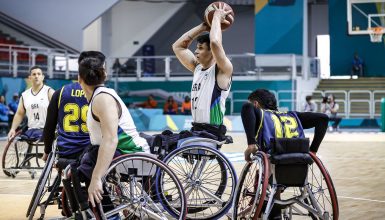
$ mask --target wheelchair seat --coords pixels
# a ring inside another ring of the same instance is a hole
[[[59,169],[59,170],[63,170],[69,165],[77,161],[76,159],[69,159],[63,158],[59,158],[53,163],[55,163],[55,167]]]
[[[20,142],[21,141],[24,141],[28,143],[29,144],[39,144],[40,146],[40,143],[43,144],[41,140],[42,136],[42,129],[29,129],[26,131],[21,133],[19,137]]]
[[[273,170],[275,179],[277,184],[287,187],[299,186],[300,187],[304,185],[308,170],[308,165],[310,165],[314,162],[309,154],[309,139],[305,138],[278,138],[276,139],[271,139],[271,154],[270,161],[274,168]]]

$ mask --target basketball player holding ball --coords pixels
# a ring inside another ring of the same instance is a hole
[[[193,119],[193,126],[192,130],[210,130],[205,128],[209,127],[218,129],[218,133],[223,133],[223,118],[225,111],[225,102],[230,90],[233,70],[233,65],[227,57],[222,44],[222,31],[221,26],[228,28],[234,20],[234,14],[230,6],[222,2],[214,2],[206,9],[204,18],[205,22],[202,23],[183,34],[172,46],[174,52],[181,63],[189,70],[193,73],[193,79],[191,93],[191,100],[192,106],[191,110]],[[197,40],[197,46],[194,52],[188,48],[195,39]]]

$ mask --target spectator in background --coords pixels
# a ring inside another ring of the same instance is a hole
[[[187,115],[191,115],[191,100],[189,96],[185,96],[184,102],[182,103],[181,110],[182,114]]]
[[[178,110],[178,106],[176,102],[173,97],[174,96],[169,96],[165,104],[164,103],[163,114],[177,114]]]
[[[17,110],[19,102],[19,97],[18,93],[14,93],[12,99],[13,100],[9,102],[8,106],[10,111],[9,112],[9,128],[10,128],[15,114]]]
[[[7,124],[9,120],[8,116],[9,112],[9,108],[8,107],[5,103],[5,98],[2,94],[0,97],[0,122],[7,122]]]
[[[120,62],[118,58],[116,58],[114,63],[112,67],[113,71],[113,73],[118,75],[119,77],[121,70],[121,66]]]
[[[337,130],[338,130],[339,124],[340,123],[342,119],[336,116],[339,109],[339,107],[338,103],[335,102],[335,96],[332,94],[330,94],[327,98],[327,100],[325,96],[322,103],[321,104],[321,109],[322,113],[328,114],[329,120],[334,122],[330,128],[329,129],[330,131]]]
[[[312,100],[312,96],[306,96],[306,101],[303,107],[303,112],[317,112],[317,104],[313,101]]]
[[[355,53],[354,56],[352,63],[351,75],[351,79],[355,73],[356,74],[361,77],[363,77],[363,67],[364,63],[362,59],[358,56],[358,53]]]
[[[152,109],[157,108],[157,101],[155,100],[153,95],[151,93],[148,97],[148,99],[142,103],[135,105],[138,107],[147,108]]]

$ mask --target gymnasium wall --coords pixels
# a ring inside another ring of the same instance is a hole
[[[265,0],[255,1],[255,54],[280,54],[284,53],[297,54],[302,54],[302,46],[303,12],[303,1],[295,1],[294,5],[284,6],[273,6],[268,4],[268,1]]]
[[[120,1],[104,13],[101,17],[101,22],[100,26],[101,30],[101,46],[102,50],[107,56],[120,57],[128,57],[133,55],[136,51],[141,49],[142,45],[161,28],[163,24],[171,18],[185,3],[169,3],[171,2],[154,3],[142,1]],[[84,30],[87,31],[88,27]]]
[[[183,7],[156,32],[146,43],[147,44],[155,46],[155,55],[168,55],[173,54],[171,46],[182,34],[201,23],[203,18],[203,12],[193,3],[186,3]],[[253,4],[249,6],[239,5],[231,5],[235,13],[235,20],[233,24],[230,28],[223,32],[223,42],[224,48],[227,54],[235,54],[254,53],[254,8]],[[195,50],[195,41],[189,48]],[[142,55],[140,49],[135,55]]]
[[[385,76],[384,60],[385,54],[385,43],[371,43],[370,40],[369,35],[361,35],[349,36],[347,26],[347,2],[344,0],[329,0],[329,21],[330,43],[330,59],[331,75],[350,75],[351,65],[355,51],[365,61],[364,76]],[[356,25],[360,25],[360,22],[368,22],[364,18],[358,21]],[[357,16],[355,13],[351,16]]]
[[[170,92],[181,92],[190,93],[191,89],[191,81],[167,81],[162,83],[156,82],[118,82],[118,92],[126,103],[145,101],[146,97],[127,97],[127,91],[132,91],[152,89],[161,89]],[[236,92],[239,91],[252,91],[258,88],[262,88],[276,91],[281,90],[292,90],[292,82],[289,80],[284,80],[282,81],[233,81],[231,89],[233,93],[233,99],[246,100],[249,94],[248,92]],[[0,77],[0,95],[5,95],[7,100],[11,100],[13,94],[17,93],[21,94],[25,89],[30,87],[28,80],[26,78],[22,78]],[[66,84],[73,82],[69,80],[48,79],[44,82],[55,90]],[[240,112],[243,101],[235,102],[234,107],[234,112],[238,113]],[[282,99],[291,99],[291,93],[286,94],[281,94],[279,98]],[[280,103],[280,107],[286,107],[290,110],[290,103],[286,102]],[[227,110],[226,114],[229,114],[230,110],[230,102],[227,102],[226,106]],[[108,87],[114,88],[114,82],[107,82]]]
[[[80,1],[76,0],[54,1],[50,0],[36,0],[32,1],[28,0],[20,0],[14,1],[4,0],[0,0],[0,11],[25,24],[53,38],[58,40],[71,47],[80,51],[82,50],[82,36],[83,28],[86,26],[99,16],[107,9],[119,1],[117,0],[111,0],[107,1],[103,0],[84,0]]]

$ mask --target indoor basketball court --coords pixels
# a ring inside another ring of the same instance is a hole
[[[340,219],[360,219],[381,220],[385,215],[385,193],[382,189],[385,184],[385,148],[385,134],[374,132],[343,132],[339,133],[327,133],[318,154],[331,175],[336,189],[340,211]],[[0,177],[0,205],[3,211],[0,214],[0,219],[24,219],[26,211],[36,184],[37,180],[31,180],[30,176],[28,172],[22,172],[13,179],[6,176],[2,173]],[[231,135],[234,139],[234,144],[225,145],[222,150],[233,164],[239,176],[244,164],[243,151],[247,145],[245,135],[241,133],[232,133]],[[56,219],[61,217],[60,210],[57,209],[57,205],[53,205],[48,207],[46,219]],[[0,150],[2,150],[5,144],[3,140]],[[313,133],[308,133],[307,136],[311,137]],[[40,212],[37,209],[35,216]]]
[[[312,171],[307,171],[299,189],[304,203],[313,209],[294,219],[315,219],[316,214],[326,219],[355,220],[385,220],[385,59],[385,0],[225,0],[219,3],[212,0],[126,0],[73,2],[53,4],[48,0],[42,0],[44,7],[24,0],[23,10],[32,9],[33,13],[21,13],[19,2],[4,4],[4,12],[0,8],[0,93],[6,101],[20,94],[32,85],[26,78],[30,73],[29,67],[39,65],[46,78],[44,83],[56,90],[78,79],[80,62],[78,58],[81,51],[102,51],[106,56],[102,64],[106,87],[113,88],[122,100],[119,104],[127,107],[138,132],[158,134],[167,129],[175,134],[190,129],[193,120],[191,107],[203,92],[193,97],[192,92],[201,88],[201,83],[190,85],[194,77],[175,51],[192,44],[192,55],[196,49],[188,30],[193,27],[200,30],[210,30],[214,18],[219,22],[216,10],[223,9],[222,23],[216,23],[220,40],[226,53],[221,58],[231,63],[231,88],[228,96],[216,98],[217,111],[209,116],[211,125],[225,125],[234,142],[220,147],[219,142],[213,143],[235,168],[238,179],[245,164],[244,151],[248,145],[242,122],[242,107],[251,92],[259,88],[268,90],[275,96],[278,109],[281,113],[288,111],[304,112],[309,96],[315,107],[308,111],[327,114],[329,119],[328,130],[317,154],[331,176],[337,194],[339,210],[322,211],[323,197],[315,202],[311,190],[325,191],[316,186],[311,188],[306,175],[311,175]],[[29,168],[34,162],[22,160],[21,165],[25,170],[2,163],[5,173],[0,174],[0,219],[24,219],[41,172]],[[221,195],[230,194],[228,189],[219,189],[231,185],[209,176],[208,181],[217,190],[212,200],[206,200],[202,206],[189,206],[205,211],[211,204],[227,211],[229,204]],[[56,201],[48,207],[44,219],[65,219]],[[8,122],[1,122],[0,152],[6,152]],[[278,123],[272,119],[276,132],[281,124],[282,137],[287,137],[285,131],[292,129],[290,120],[278,119]],[[187,155],[185,164],[199,166],[201,161],[194,164],[193,157],[206,158],[214,155],[202,155],[204,150],[195,148],[195,155]],[[24,156],[31,152],[18,152],[18,144],[13,144],[10,162],[19,165],[19,155]],[[121,199],[120,214],[127,217],[129,202],[119,198],[118,192],[111,190],[110,196]],[[210,68],[215,75],[210,86],[219,88],[219,92],[228,91],[219,87],[213,62],[205,71]],[[73,111],[66,111],[69,124],[78,120],[85,120]],[[164,167],[176,173],[177,168],[165,163],[167,157],[163,157]],[[330,103],[333,98],[333,107],[338,106],[336,112],[324,110]],[[40,217],[40,200],[35,200],[38,207],[32,219]],[[202,177],[193,180],[189,175],[188,181],[200,186]],[[72,11],[75,21],[66,21],[67,11]],[[175,99],[176,110],[172,112],[167,104]],[[199,111],[212,113],[213,103]],[[312,140],[315,130],[307,130],[304,134]],[[243,214],[249,212],[252,203],[248,202]],[[292,212],[293,203],[285,207],[285,211]],[[217,172],[207,169],[215,174],[229,177],[221,171]],[[167,202],[170,198],[166,189],[163,199]],[[191,172],[202,172],[205,164]],[[175,213],[181,213],[183,205],[178,205]],[[179,48],[173,46],[185,36]],[[141,216],[142,211],[134,210],[133,215]],[[186,111],[182,110],[185,103],[191,108]],[[143,186],[144,174],[138,174]],[[154,192],[141,192],[152,200],[149,195]],[[198,64],[199,53],[195,52],[195,60]],[[207,72],[201,79],[209,81]],[[272,209],[264,208],[269,216]],[[157,200],[155,206],[165,205]],[[220,215],[223,220],[230,219],[225,215]],[[149,107],[150,100],[157,104]],[[41,40],[31,37],[41,35]],[[326,193],[326,199],[334,196]],[[217,119],[213,124],[211,115]],[[313,161],[303,165],[307,168]],[[356,70],[355,61],[360,64]],[[254,159],[255,164],[261,160]],[[187,197],[191,195],[192,187]]]

